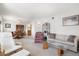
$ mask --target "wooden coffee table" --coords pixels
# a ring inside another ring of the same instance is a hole
[[[66,50],[66,49],[62,44],[56,43],[54,44],[53,42],[53,46],[56,48],[56,52],[58,56],[62,56],[64,54],[64,50]]]

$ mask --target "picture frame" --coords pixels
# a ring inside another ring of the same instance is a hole
[[[74,26],[79,25],[79,15],[74,15],[72,16],[64,17],[63,20],[63,26]]]
[[[11,28],[11,24],[7,23],[5,23],[5,28]]]

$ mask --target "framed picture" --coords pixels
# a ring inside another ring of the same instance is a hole
[[[63,20],[63,25],[66,26],[70,26],[79,25],[79,15],[73,15],[75,16],[64,17]]]
[[[6,23],[5,26],[5,28],[11,28],[11,24]]]

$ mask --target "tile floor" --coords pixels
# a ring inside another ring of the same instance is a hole
[[[47,49],[43,49],[43,45],[39,43],[34,43],[34,39],[30,38],[24,38],[22,39],[15,39],[16,42],[21,42],[23,47],[24,48],[29,51],[30,51],[31,55],[34,56],[57,56],[57,48],[53,47],[54,46],[49,46],[49,48]],[[67,50],[65,50],[63,56],[79,56],[79,53],[77,53]]]

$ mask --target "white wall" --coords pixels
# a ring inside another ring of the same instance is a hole
[[[62,18],[65,17],[75,15],[79,15],[79,13],[78,9],[74,9],[73,11],[72,9],[70,10],[65,12],[61,14],[56,15],[54,21],[55,21],[54,25],[55,23],[55,33],[67,35],[70,35],[71,34],[79,36],[79,25],[75,26],[63,26],[63,22],[62,24],[63,20]],[[53,24],[52,23],[52,25],[53,25]],[[53,27],[52,26],[52,28],[53,28]],[[52,32],[53,32],[53,31],[52,30]]]
[[[79,11],[73,10],[75,11],[71,10],[66,12],[65,12],[61,14],[58,14],[54,16],[54,18],[53,20],[51,16],[46,18],[42,18],[38,20],[42,25],[44,22],[49,22],[50,24],[50,32],[53,33],[61,34],[68,35],[75,35],[79,36],[79,25],[75,26],[63,26],[63,19],[61,18],[74,15],[79,15]],[[35,34],[35,32],[40,30],[41,32],[42,29],[40,24],[40,26],[35,23],[33,24],[35,24],[34,27],[36,29],[32,29],[36,31],[32,33]],[[38,29],[38,27],[39,27],[39,28]]]
[[[1,23],[0,25],[0,33],[1,31]],[[1,22],[1,18],[0,16],[0,20]]]
[[[54,19],[53,21],[51,17],[43,17],[39,19],[35,19],[37,20],[31,22],[30,24],[32,24],[32,33],[33,37],[35,37],[35,33],[38,32],[42,32],[42,24],[44,24],[46,22],[50,23],[50,32],[55,32],[55,28]]]
[[[3,32],[9,32],[17,30],[16,29],[16,22],[15,21],[7,20],[5,21],[4,22],[4,26],[3,24],[4,28],[3,30],[5,31]],[[5,28],[5,25],[6,23],[11,24],[11,28]]]
[[[3,16],[2,23],[3,21],[2,27],[3,25],[3,32],[9,32],[17,30],[16,29],[16,23],[17,21],[16,20],[18,19],[12,16]],[[5,25],[6,23],[11,24],[11,28],[5,28]]]
[[[45,5],[41,4],[37,6],[38,5],[33,5],[33,7],[31,3],[31,6],[29,3],[29,6],[27,4],[25,5],[25,4],[21,6],[20,4],[20,6],[16,4],[17,5],[13,4],[12,5],[10,4],[6,4],[2,6],[5,7],[6,7],[4,11],[4,8],[2,9],[4,13],[2,14],[6,14],[17,15],[21,16],[25,18],[25,20],[30,20],[31,21],[33,25],[31,26],[33,26],[32,30],[33,28],[32,32],[35,33],[37,31],[41,31],[42,30],[41,27],[42,29],[41,25],[37,25],[37,22],[32,22],[35,21],[36,18],[36,21],[40,22],[41,24],[45,22],[49,22],[50,24],[50,32],[53,33],[54,32],[60,34],[71,35],[69,34],[79,35],[79,25],[77,26],[63,26],[62,23],[62,18],[68,16],[75,15],[79,15],[79,4],[51,4],[47,5],[49,4]],[[12,24],[12,26],[15,25],[15,21],[11,21],[13,20],[9,21],[6,21]],[[12,29],[4,29],[4,31],[10,31],[8,30],[13,31],[14,29],[14,27],[10,28]],[[54,16],[54,18],[52,21],[52,17]],[[15,9],[14,11],[15,6],[17,9],[18,10]],[[5,13],[6,10],[7,13]],[[14,19],[17,20],[17,19],[18,18]],[[29,7],[30,5],[30,9],[29,8]],[[27,8],[26,6],[27,5]],[[39,6],[41,7],[38,7]]]
[[[11,32],[16,30],[16,24],[21,24],[25,25],[25,23],[24,23],[19,20],[20,18],[19,19],[13,16],[3,16],[3,19],[2,16],[0,16],[1,18],[0,17],[1,21],[2,21],[0,26],[1,26],[0,30],[2,31],[0,32]],[[5,25],[6,23],[11,24],[11,28],[5,28]]]

